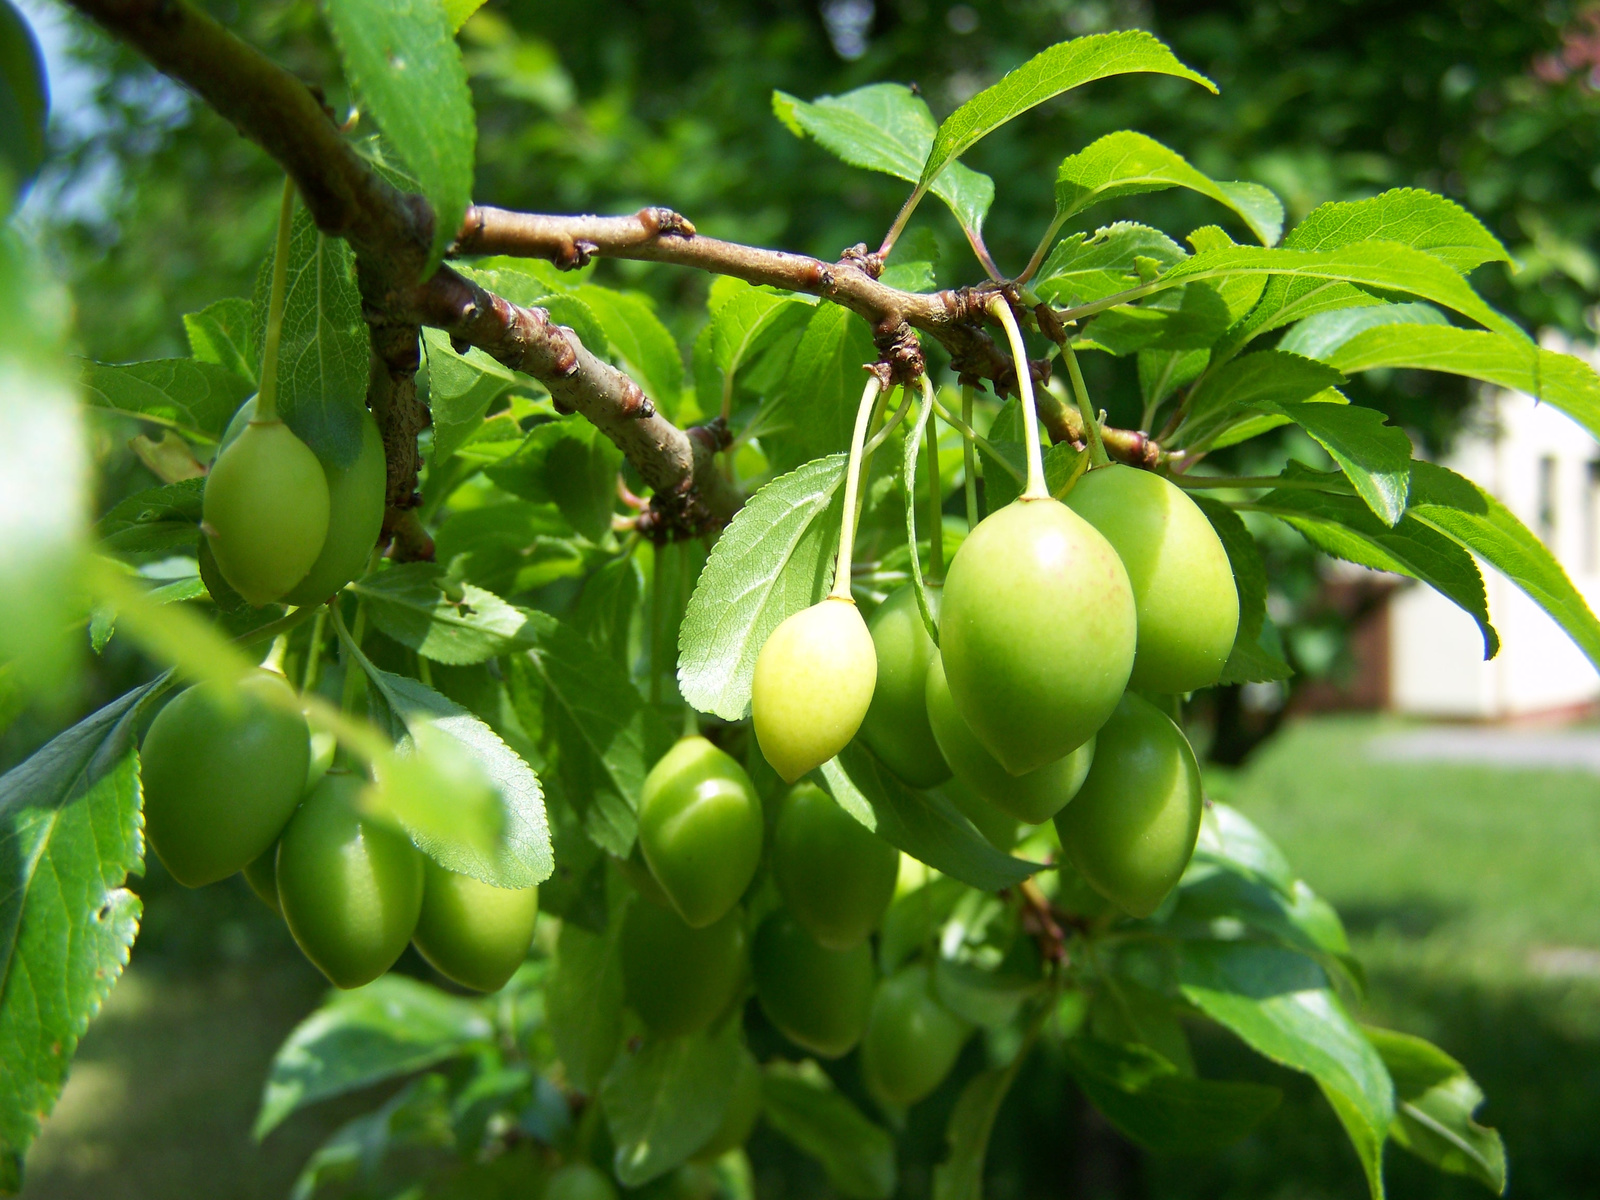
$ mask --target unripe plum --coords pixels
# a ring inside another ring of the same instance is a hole
[[[269,907],[281,917],[282,911],[278,896],[276,880],[276,859],[277,845],[275,841],[269,848],[243,868],[242,874],[251,890]]]
[[[1065,856],[1095,890],[1135,917],[1150,916],[1180,878],[1196,846],[1203,805],[1200,773],[1193,751],[1178,725],[1144,698],[1129,692],[1098,735],[1094,762],[1078,797],[1055,818]]]
[[[941,654],[954,706],[980,741],[1011,774],[1024,774],[1058,760],[1088,741],[1111,714],[1126,685],[1136,646],[1136,611],[1126,571],[1109,542],[1073,511],[1053,499],[1018,500],[982,520],[958,549],[946,578],[941,620]]]
[[[444,867],[425,857],[423,900],[412,940],[422,956],[442,974],[457,983],[486,993],[501,989],[524,960],[532,940],[538,907],[537,888],[502,889]]]
[[[276,866],[278,893],[285,921],[304,953],[337,987],[349,989],[378,979],[399,957],[414,933],[421,907],[424,875],[423,856],[402,834],[360,815],[357,803],[366,782],[358,775],[331,771],[306,797],[280,840]]]
[[[1010,774],[979,740],[955,707],[940,655],[936,653],[926,676],[926,709],[946,759],[960,781],[1001,812],[1026,824],[1038,824],[1051,818],[1074,798],[1088,773],[1095,750],[1094,736],[1057,760],[1020,775]]]
[[[309,729],[296,711],[293,689],[280,675],[258,670],[244,677],[230,696],[213,684],[201,684],[182,691],[157,715],[144,739],[140,770],[144,799],[145,832],[154,850],[178,882],[192,888],[215,882],[244,868],[270,848],[292,816],[306,781],[310,752]]]
[[[744,974],[745,954],[743,911],[731,908],[719,921],[700,929],[691,928],[672,909],[636,901],[630,904],[622,922],[620,953],[626,1001],[655,1035],[666,1037],[686,1035],[707,1027],[732,1001]]]
[[[372,414],[363,409],[360,414],[361,446],[355,458],[344,465],[321,459],[329,494],[329,522],[327,535],[319,554],[304,576],[281,597],[285,603],[300,606],[322,603],[364,570],[380,535],[385,508],[386,488],[386,464],[382,438]]]
[[[824,1058],[842,1057],[859,1041],[869,1016],[876,975],[871,950],[865,941],[846,951],[831,950],[819,945],[789,913],[780,909],[763,921],[754,938],[751,957],[755,987],[762,1010],[777,1029],[796,1044]]]
[[[541,1200],[617,1200],[618,1192],[609,1177],[591,1164],[578,1162],[565,1165],[553,1172],[546,1181]]]
[[[892,899],[899,868],[899,851],[847,813],[824,790],[809,782],[800,782],[784,796],[774,831],[771,864],[777,886],[793,916],[824,948],[846,950],[863,942],[878,924]]]
[[[853,600],[831,597],[787,618],[774,629],[757,656],[752,693],[753,723],[762,754],[788,784],[835,756],[857,734],[871,701],[877,674],[876,656],[872,637]]]
[[[654,765],[643,784],[638,820],[640,849],[654,876],[680,916],[694,929],[717,922],[739,901],[759,865],[765,820],[759,798],[742,765],[701,736],[683,738]]]
[[[862,1071],[870,1092],[898,1105],[911,1105],[929,1095],[949,1073],[972,1027],[942,1005],[932,993],[928,969],[919,963],[905,967],[878,985],[861,1050]]]
[[[1233,648],[1239,617],[1238,595],[1227,553],[1208,518],[1182,490],[1154,472],[1114,464],[1087,472],[1067,495],[1066,503],[1103,534],[1117,552],[1127,570],[1137,610],[1137,653],[1128,686],[1152,692],[1184,693],[1215,684]]]
[[[889,594],[867,623],[876,651],[876,682],[870,706],[860,728],[860,736],[890,770],[914,788],[930,788],[949,778],[951,773],[931,730],[924,698],[924,686],[929,662],[938,653],[923,623],[914,590],[909,584]],[[937,617],[940,590],[929,589],[928,602]]]
[[[232,443],[218,455],[207,479],[203,499],[203,520],[211,551],[224,578],[246,601],[257,606],[276,601],[302,579],[318,557],[329,532],[329,495],[325,473],[315,454],[282,421],[251,421]]]

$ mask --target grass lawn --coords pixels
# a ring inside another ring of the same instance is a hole
[[[1213,793],[1237,805],[1278,841],[1304,878],[1342,911],[1371,982],[1363,1019],[1427,1036],[1466,1064],[1489,1096],[1480,1118],[1502,1129],[1511,1162],[1510,1196],[1532,1200],[1600,1198],[1600,776],[1576,772],[1375,761],[1367,751],[1373,736],[1405,727],[1374,718],[1324,718],[1290,727],[1239,774],[1212,777]],[[299,1164],[342,1113],[322,1110],[300,1115],[258,1149],[247,1137],[265,1067],[280,1038],[315,1002],[323,987],[270,914],[232,883],[197,894],[156,886],[133,967],[86,1038],[67,1089],[31,1159],[26,1199],[239,1200],[285,1196]],[[1196,1030],[1196,1051],[1206,1075],[1269,1080],[1286,1088],[1285,1104],[1251,1137],[1222,1153],[1144,1159],[1144,1191],[1149,1200],[1358,1200],[1365,1195],[1353,1152],[1316,1089],[1298,1076],[1263,1063],[1223,1033]],[[1439,1175],[1390,1150],[1390,1195],[1398,1200],[1488,1196],[1478,1185]],[[1048,1196],[1066,1196],[1060,1177]]]

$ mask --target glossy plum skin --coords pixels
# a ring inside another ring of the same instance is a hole
[[[788,784],[835,756],[855,736],[869,708],[877,677],[876,652],[866,624],[852,600],[830,597],[785,619],[772,631],[757,657],[752,686],[752,718],[761,753]]]
[[[673,910],[635,899],[629,906],[621,930],[620,953],[626,1000],[652,1032],[664,1038],[685,1035],[704,1028],[732,1002],[745,970],[745,939],[742,910],[734,908],[712,925],[698,929],[690,928]]]
[[[1112,713],[1126,685],[1136,646],[1135,606],[1127,574],[1110,543],[1072,510],[1052,499],[1018,500],[980,522],[954,555],[945,583],[940,628],[943,665],[955,707],[979,740],[1011,774],[1025,774],[1057,760],[1086,742]]]
[[[826,949],[845,950],[862,943],[878,925],[892,898],[899,869],[899,851],[848,814],[821,787],[801,781],[784,796],[774,830],[771,863],[774,878],[788,908],[798,922]]]
[[[358,775],[331,771],[306,797],[280,841],[276,865],[278,893],[285,920],[305,955],[339,988],[359,987],[381,976],[398,959],[413,935],[421,909],[424,877],[423,855],[401,834],[359,815],[358,800],[366,782]]]
[[[913,963],[879,984],[861,1047],[861,1066],[870,1092],[897,1105],[911,1105],[929,1095],[948,1074],[972,1029],[969,1024],[949,1011],[934,997],[927,967]]]
[[[325,458],[321,460],[329,495],[329,522],[327,535],[319,554],[304,576],[282,596],[283,602],[299,606],[322,603],[363,572],[377,542],[381,530],[385,506],[386,466],[382,438],[372,414],[364,410],[360,413],[361,447],[353,460],[342,465]]]
[[[680,916],[693,928],[703,928],[721,919],[739,900],[759,867],[765,820],[758,794],[741,764],[704,738],[697,736],[682,739],[650,770],[642,789],[639,813],[639,846],[651,872]]]
[[[1127,570],[1137,610],[1137,653],[1128,686],[1149,692],[1184,693],[1215,684],[1232,650],[1239,618],[1238,595],[1227,554],[1212,525],[1196,504],[1180,489],[1154,472],[1113,464],[1087,472],[1067,495],[1065,503],[1101,532],[1114,547]]]
[[[278,896],[276,878],[276,861],[277,845],[275,843],[248,864],[241,872],[252,892],[277,914],[282,915],[281,905]]]
[[[153,849],[180,884],[198,888],[240,871],[270,848],[292,816],[304,788],[310,756],[309,731],[303,718],[289,708],[296,703],[292,688],[281,676],[258,670],[242,679],[232,700],[213,685],[198,685],[181,692],[157,715],[145,737],[140,759],[146,834]]]
[[[752,942],[751,963],[758,1000],[768,1019],[792,1042],[824,1058],[838,1058],[849,1052],[860,1039],[866,1025],[876,980],[871,948],[864,942],[847,951],[830,950],[818,944],[790,914],[779,909],[764,920]]]
[[[1077,798],[1055,820],[1066,857],[1096,891],[1135,917],[1151,916],[1184,872],[1196,845],[1203,808],[1200,772],[1187,738],[1171,719],[1142,697],[1130,691],[1099,734],[1094,764]]]
[[[203,522],[213,556],[224,578],[247,602],[258,606],[278,600],[305,576],[318,557],[329,530],[329,495],[325,473],[315,454],[282,421],[250,422],[217,457],[207,478],[203,501]]]
[[[951,773],[930,726],[924,698],[924,686],[929,663],[938,652],[923,623],[913,587],[906,585],[889,594],[867,623],[876,651],[877,675],[872,699],[858,734],[889,769],[914,788],[930,788],[949,778]],[[929,590],[929,605],[937,619],[940,590]]]
[[[445,868],[425,857],[423,901],[412,940],[422,956],[444,976],[464,986],[491,993],[502,988],[525,959],[532,940],[538,908],[537,888],[502,889]]]
[[[1074,798],[1087,775],[1094,753],[1094,737],[1055,761],[1021,775],[1011,775],[981,743],[954,706],[940,655],[936,653],[926,676],[925,704],[934,732],[958,780],[999,811],[1025,824],[1038,824],[1050,819]]]

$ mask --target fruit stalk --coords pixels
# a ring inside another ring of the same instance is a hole
[[[929,414],[925,443],[928,460],[929,488],[928,497],[929,511],[930,564],[929,577],[935,581],[942,580],[944,573],[944,556],[942,530],[942,486],[939,461],[937,420],[932,415],[933,388],[929,377],[925,373],[921,378],[921,385]]]
[[[293,179],[286,176],[280,211],[264,341],[260,384],[256,405],[255,421],[265,423],[277,420],[277,389],[278,355],[287,282],[287,268],[295,193]]]
[[[871,421],[882,385],[877,375],[871,373],[860,401],[847,464],[840,539],[834,584],[829,597],[846,600],[852,599],[851,582],[853,543],[855,535],[860,476],[867,429]]]
[[[1091,467],[1105,466],[1110,460],[1104,446],[1099,427],[1075,353],[1070,342],[1062,342],[1063,356],[1066,362],[1076,401],[1084,424],[1089,451]]]
[[[1021,400],[1027,463],[1026,484],[1019,498],[1023,500],[1039,500],[1049,498],[1042,462],[1042,449],[1038,433],[1037,409],[1029,365],[1019,326],[1009,304],[1003,297],[998,296],[990,303],[990,311],[999,321],[1005,330],[1015,363],[1018,391]]]
[[[966,515],[969,530],[975,527],[979,521],[977,500],[976,459],[975,441],[972,432],[972,421],[975,390],[971,384],[962,384],[961,389],[961,411],[963,443],[963,469]]]

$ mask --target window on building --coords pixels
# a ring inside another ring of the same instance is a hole
[[[1549,546],[1553,543],[1557,528],[1557,495],[1558,461],[1555,455],[1544,455],[1539,459],[1537,482],[1537,520],[1539,537]]]
[[[1588,461],[1585,476],[1584,503],[1583,557],[1582,566],[1586,573],[1600,573],[1600,459]]]

